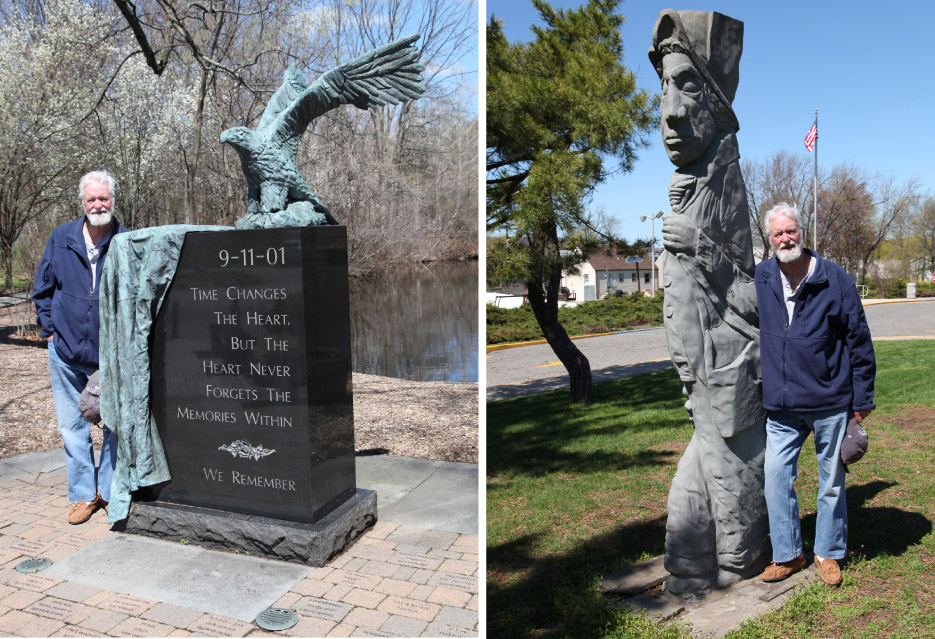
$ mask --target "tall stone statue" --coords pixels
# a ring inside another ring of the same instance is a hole
[[[695,596],[757,574],[768,559],[768,524],[764,493],[765,416],[761,399],[758,326],[751,233],[744,182],[740,169],[736,135],[739,125],[731,105],[738,85],[744,23],[715,12],[663,10],[656,20],[649,57],[662,82],[662,138],[670,161],[677,167],[668,187],[672,212],[663,217],[663,280],[668,348],[681,380],[694,435],[678,465],[669,493],[665,548],[666,590],[677,595]]]
[[[361,110],[416,99],[426,90],[421,83],[424,66],[417,62],[418,50],[412,45],[421,35],[414,34],[385,45],[325,73],[309,86],[300,72],[292,65],[285,73],[283,83],[271,98],[255,131],[243,126],[230,128],[222,133],[219,141],[232,145],[239,155],[248,186],[248,213],[235,224],[239,229],[338,224],[328,208],[311,189],[297,168],[295,162],[299,142],[311,121],[328,111],[344,104],[352,104]]]

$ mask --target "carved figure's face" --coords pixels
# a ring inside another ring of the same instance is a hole
[[[85,184],[82,201],[88,220],[92,226],[107,226],[111,223],[114,204],[108,184],[91,181]]]
[[[787,263],[794,262],[802,256],[802,248],[800,243],[801,235],[801,230],[795,221],[783,215],[777,215],[770,220],[769,228],[770,240],[775,254],[780,262]]]
[[[662,131],[664,143],[670,161],[678,167],[685,167],[702,157],[716,135],[716,123],[704,97],[704,80],[687,55],[680,53],[669,53],[663,58],[662,89]]]

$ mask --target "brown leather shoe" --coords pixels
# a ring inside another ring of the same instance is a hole
[[[100,508],[101,502],[99,498],[95,498],[92,502],[80,502],[74,505],[68,516],[68,522],[73,525],[82,524],[89,520],[95,511]]]
[[[819,576],[824,583],[829,586],[836,587],[840,586],[842,582],[842,574],[839,566],[836,560],[827,558],[819,562],[817,556],[814,561],[818,569]]]
[[[798,557],[787,562],[777,563],[771,563],[764,571],[761,575],[762,582],[775,582],[780,581],[805,568],[807,564],[804,553]]]

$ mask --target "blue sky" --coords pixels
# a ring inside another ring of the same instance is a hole
[[[660,10],[667,8],[717,11],[745,22],[739,86],[733,106],[740,122],[738,137],[742,157],[760,161],[783,148],[811,159],[802,142],[814,120],[815,108],[819,109],[819,168],[828,169],[843,162],[902,182],[916,176],[926,192],[935,194],[935,81],[929,70],[935,57],[935,45],[924,29],[935,23],[935,3],[901,0],[887,2],[800,0],[777,2],[726,0],[719,2],[693,2],[683,6],[652,0],[624,0],[617,11],[627,18],[622,29],[625,49],[624,62],[637,76],[638,87],[659,93],[659,81],[647,57],[653,24]],[[616,230],[627,239],[650,238],[650,222],[639,222],[639,216],[669,210],[667,188],[673,169],[663,150],[659,133],[654,133],[652,146],[642,151],[632,173],[616,175],[598,189],[591,206],[603,205],[608,214],[620,220]],[[529,26],[540,21],[529,0],[487,0],[486,19],[492,14],[503,21],[509,41],[532,39]],[[574,8],[584,3],[580,0],[553,0],[554,8]],[[661,229],[656,223],[657,241]]]

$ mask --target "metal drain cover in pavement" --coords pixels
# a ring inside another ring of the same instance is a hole
[[[296,625],[298,618],[296,614],[293,610],[281,608],[269,608],[260,613],[256,619],[256,623],[260,628],[270,631],[279,631],[284,630]]]
[[[45,569],[52,565],[53,562],[47,558],[33,558],[21,562],[16,566],[16,570],[23,573],[34,573]]]

